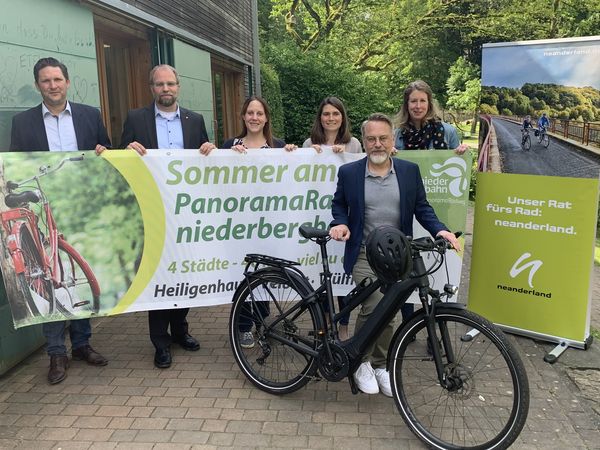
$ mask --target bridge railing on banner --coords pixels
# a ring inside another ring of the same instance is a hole
[[[579,141],[584,145],[593,145],[600,148],[600,123],[596,122],[587,122],[567,120],[557,120],[552,122],[552,131],[556,133],[561,133],[566,138]]]
[[[491,119],[489,115],[480,115],[479,141],[478,164],[478,171],[488,171],[489,161],[491,133]]]

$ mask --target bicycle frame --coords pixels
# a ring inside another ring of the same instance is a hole
[[[45,196],[39,182],[39,176],[33,178],[37,185],[46,228],[45,239],[42,243],[38,215],[28,207],[22,206],[0,213],[0,219],[4,230],[7,235],[7,243],[14,265],[16,274],[25,272],[24,258],[22,252],[22,244],[20,240],[21,231],[25,226],[34,240],[36,249],[43,262],[44,276],[52,280],[55,288],[60,287],[60,270],[57,256],[58,242],[60,238],[48,199]],[[49,247],[47,251],[45,244]]]

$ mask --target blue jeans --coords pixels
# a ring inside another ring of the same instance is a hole
[[[48,322],[42,324],[43,333],[47,342],[47,354],[50,356],[66,356],[67,352],[65,344],[65,329],[68,321],[60,321],[56,322]],[[89,319],[70,320],[69,331],[72,347],[73,350],[89,344],[89,339],[91,336],[91,327]]]

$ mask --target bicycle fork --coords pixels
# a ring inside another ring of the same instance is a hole
[[[460,379],[451,376],[450,368],[454,366],[455,360],[455,356],[447,326],[443,320],[436,324],[435,315],[435,310],[440,296],[438,292],[428,288],[419,288],[419,296],[423,302],[428,338],[427,347],[434,361],[439,382],[441,386],[451,391],[458,390],[461,386]],[[427,293],[423,298],[424,290],[435,300],[430,303],[427,300]],[[439,329],[439,339],[438,336],[438,327]]]

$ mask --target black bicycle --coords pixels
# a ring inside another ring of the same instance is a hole
[[[361,363],[366,348],[379,337],[381,329],[394,317],[413,291],[417,290],[423,306],[399,327],[392,339],[387,361],[393,397],[403,419],[415,435],[433,449],[503,449],[509,447],[522,430],[528,414],[529,390],[525,369],[516,351],[501,330],[487,320],[457,304],[443,302],[457,292],[457,288],[447,283],[442,292],[430,288],[429,276],[443,265],[448,242],[442,239],[420,238],[407,242],[408,263],[412,263],[410,275],[400,281],[366,279],[345,297],[346,306],[336,313],[333,297],[326,245],[330,239],[328,231],[302,226],[299,233],[320,246],[323,269],[320,286],[314,290],[296,262],[261,254],[247,254],[244,279],[234,294],[229,326],[230,340],[235,359],[245,376],[258,388],[272,394],[285,394],[298,390],[312,380],[339,381],[347,377],[353,393],[358,392],[352,375]],[[348,340],[339,342],[336,324],[343,314],[352,310],[377,289],[383,289],[385,294],[365,324]],[[426,268],[421,252],[437,253],[433,267]],[[253,328],[251,343],[244,333]]]

